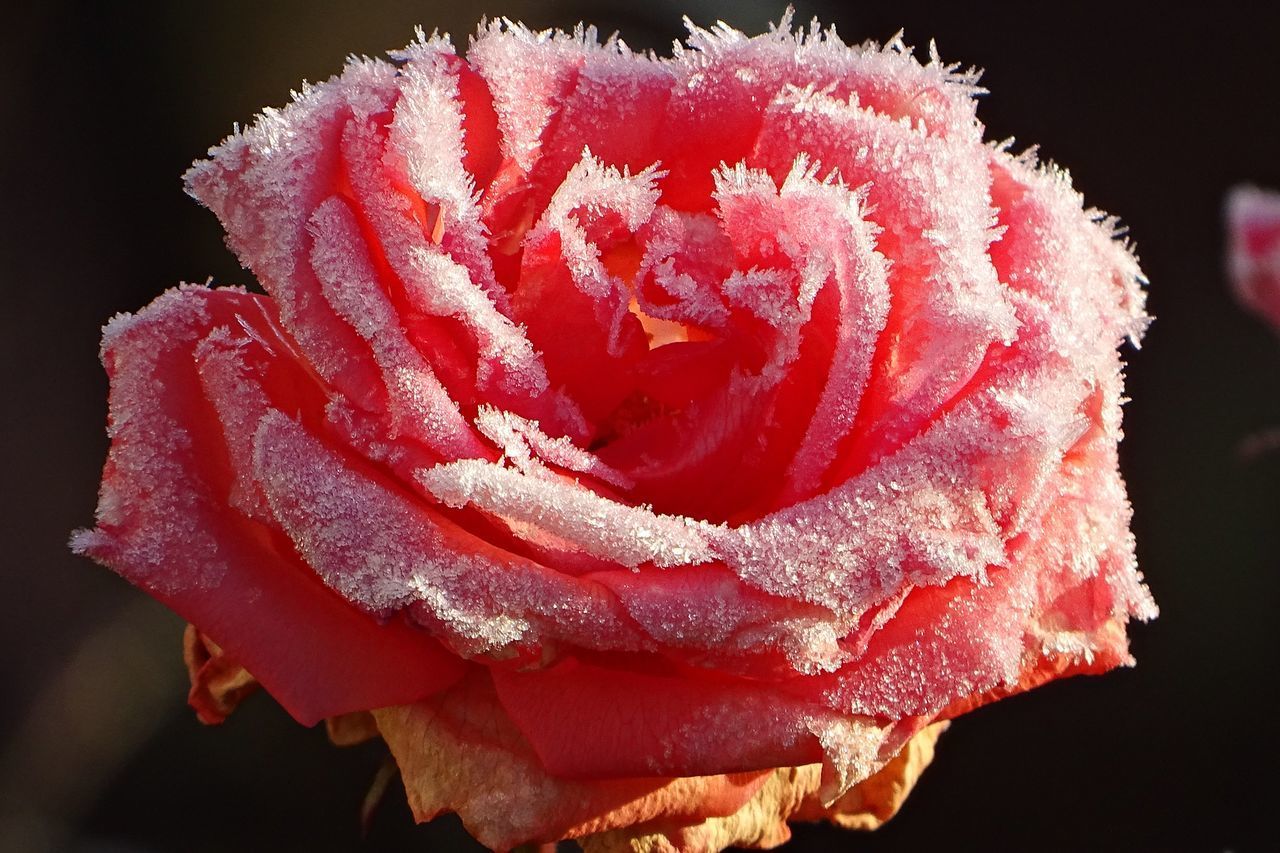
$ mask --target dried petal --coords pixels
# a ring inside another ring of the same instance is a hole
[[[187,625],[183,640],[183,656],[191,682],[188,701],[202,722],[209,724],[221,723],[244,699],[257,690],[260,685],[250,673],[222,652],[221,648],[192,625]]]

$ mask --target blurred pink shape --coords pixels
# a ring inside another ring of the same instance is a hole
[[[1229,241],[1228,268],[1234,292],[1243,305],[1263,318],[1276,330],[1280,332],[1280,193],[1242,184],[1232,189],[1227,197],[1226,214]]]

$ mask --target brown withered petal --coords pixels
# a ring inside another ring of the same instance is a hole
[[[909,740],[899,753],[880,770],[853,788],[831,805],[823,805],[812,793],[788,819],[795,821],[811,821],[826,820],[847,829],[874,830],[893,817],[911,792],[924,769],[932,762],[937,740],[950,723],[940,722],[926,727]]]
[[[337,746],[350,746],[359,744],[379,736],[379,732],[376,723],[372,714],[367,712],[355,712],[325,719],[326,730],[330,741]]]
[[[373,711],[379,729],[399,764],[410,807],[419,822],[449,811],[457,812],[468,830],[484,845],[500,851],[521,844],[591,836],[617,828],[662,821],[664,826],[694,825],[709,818],[734,816],[767,782],[773,771],[676,778],[634,778],[599,780],[574,780],[551,777],[542,767],[535,753],[504,712],[486,675],[479,673],[449,692],[418,703]]]
[[[383,736],[399,766],[410,806],[419,822],[455,810],[478,840],[497,851],[522,844],[576,837],[587,853],[667,853],[710,853],[734,846],[769,850],[790,839],[789,821],[828,821],[849,829],[874,830],[895,814],[934,755],[936,740],[948,724],[938,722],[921,730],[880,770],[830,804],[821,802],[822,764],[748,773],[676,778],[581,781],[553,778],[542,768],[535,753],[501,708],[489,679],[478,675],[448,694],[420,703],[326,718],[328,738],[337,746],[350,746]],[[259,685],[252,675],[192,625],[184,633],[184,657],[193,683],[189,701],[203,722],[219,724]]]
[[[731,846],[766,850],[785,843],[791,837],[788,821],[829,821],[846,829],[875,830],[897,812],[932,759],[936,742],[947,722],[927,726],[906,743],[898,755],[877,772],[830,805],[823,805],[818,795],[821,779],[821,764],[776,769],[754,797],[732,816],[710,818],[692,826],[673,825],[659,820],[643,826],[626,827],[581,840],[585,853],[714,853]]]
[[[207,724],[221,723],[246,698],[258,689],[259,683],[245,668],[224,653],[218,645],[192,625],[188,625],[185,630],[183,644],[183,656],[191,682],[188,701],[200,720]]]

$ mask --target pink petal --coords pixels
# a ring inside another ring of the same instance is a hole
[[[680,74],[664,121],[666,143],[657,157],[671,173],[664,187],[664,202],[680,210],[705,209],[712,193],[711,175],[720,162],[734,163],[749,156],[762,125],[764,107],[785,87],[832,89],[836,98],[855,94],[874,109],[892,117],[924,122],[940,135],[974,133],[973,79],[937,62],[921,67],[898,39],[882,49],[848,49],[831,30],[792,34],[789,15],[771,33],[751,39],[723,24],[707,31],[691,25],[687,49],[679,49],[673,62]],[[774,175],[781,180],[786,171]]]
[[[263,418],[255,439],[255,465],[259,480],[278,522],[319,577],[346,598],[373,613],[388,613],[406,608],[461,653],[470,656],[518,650],[546,639],[559,639],[589,647],[637,648],[640,640],[620,616],[612,596],[589,581],[564,576],[475,537],[363,461],[330,446],[278,411]]]
[[[858,424],[840,448],[840,461],[826,481],[835,485],[911,437],[974,377],[990,348],[1010,339],[1015,329],[1010,308],[987,254],[994,214],[987,204],[987,158],[977,131],[942,137],[823,92],[788,90],[770,104],[752,159],[776,174],[786,170],[800,150],[853,186],[865,186],[868,219],[880,228],[876,247],[893,262],[889,265],[890,315],[876,347],[874,371],[858,411]]]
[[[1228,267],[1233,287],[1240,302],[1263,318],[1275,328],[1280,330],[1280,193],[1247,186],[1233,188],[1227,199],[1226,212],[1229,243]]]
[[[762,678],[793,678],[796,672],[809,674],[834,670],[850,658],[839,640],[848,630],[827,610],[763,593],[746,585],[724,564],[712,563],[666,571],[643,569],[637,572],[616,570],[593,572],[591,579],[611,590],[636,624],[663,648],[664,654],[699,667]]]
[[[612,655],[607,666],[569,659],[536,674],[494,669],[492,673],[501,703],[552,774],[572,778],[602,778],[622,776],[705,775],[742,770],[812,763],[822,758],[820,743],[805,723],[804,705],[760,684],[637,661],[637,668],[627,668],[618,655]],[[813,705],[811,712],[821,717],[826,711]]]
[[[232,292],[190,288],[166,293],[137,315],[117,317],[104,334],[103,358],[111,377],[112,450],[104,474],[97,529],[76,534],[73,547],[116,570],[191,621],[252,672],[292,715],[308,726],[325,717],[370,707],[414,700],[449,686],[465,668],[426,634],[398,622],[380,624],[326,588],[273,531],[228,508],[228,451],[197,374],[196,349],[211,336],[214,345],[229,329],[256,328],[260,337],[269,338],[262,299]],[[215,394],[228,389],[215,382],[210,386]]]
[[[661,568],[692,565],[710,560],[706,526],[683,516],[660,515],[647,508],[630,506],[611,500],[567,478],[531,476],[520,471],[477,460],[464,460],[421,471],[417,480],[447,506],[458,507],[469,503],[487,512],[551,534],[599,558],[633,568],[648,563]],[[537,532],[526,534],[525,538],[536,538]]]
[[[347,120],[388,109],[395,99],[395,68],[387,63],[367,61],[351,64],[342,76],[304,90],[291,105],[280,111],[266,111],[256,124],[210,151],[211,159],[196,163],[185,176],[187,191],[211,209],[226,229],[229,244],[276,302],[282,322],[316,371],[355,405],[374,411],[384,408],[383,384],[367,344],[334,312],[308,263],[313,244],[309,220],[322,201],[334,193],[340,165],[339,137]]]
[[[391,438],[403,434],[420,442],[444,458],[482,456],[487,452],[430,364],[407,339],[394,308],[383,291],[359,233],[356,218],[344,201],[333,197],[320,205],[312,219],[315,234],[311,261],[323,293],[335,312],[350,324],[369,344],[375,362],[381,370],[387,391]]]

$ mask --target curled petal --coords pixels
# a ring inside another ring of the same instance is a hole
[[[704,526],[682,516],[658,515],[647,509],[622,505],[569,480],[534,478],[517,471],[478,461],[466,460],[439,466],[419,473],[419,482],[445,504],[456,507],[470,503],[496,515],[545,530],[596,556],[632,568],[648,563],[661,567],[694,565],[711,559]]]
[[[366,711],[361,711],[325,719],[326,731],[330,741],[339,746],[346,746],[359,744],[378,737],[379,733],[375,719],[371,713]]]
[[[879,770],[852,788],[834,802],[824,803],[820,799],[810,795],[791,816],[794,820],[807,821],[823,819],[849,829],[870,830],[875,829],[894,816],[902,805],[925,769],[932,761],[938,739],[948,724],[944,722],[927,726],[907,741],[898,754]]]
[[[201,721],[208,724],[221,723],[246,698],[260,686],[256,679],[244,668],[224,654],[219,646],[192,625],[187,625],[183,640],[183,656],[191,682],[188,701]]]

